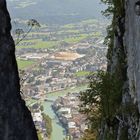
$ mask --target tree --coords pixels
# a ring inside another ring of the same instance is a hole
[[[30,19],[27,23],[27,24],[29,27],[28,31],[26,32],[23,31],[23,29],[17,29],[16,28],[15,33],[17,36],[16,45],[15,43],[16,47],[22,40],[24,40],[31,31],[33,28],[34,27],[40,27],[40,25],[38,21],[34,19]],[[21,36],[22,34],[22,38]],[[21,38],[20,39],[20,37],[21,37]]]
[[[81,139],[82,140],[98,140],[96,139],[97,135],[96,133],[90,130],[85,130],[84,135]]]
[[[42,114],[44,122],[45,120],[46,128],[46,132],[49,138],[50,138],[52,131],[52,122],[51,118],[47,115],[43,113]]]
[[[95,136],[97,136],[98,135],[100,126],[102,121],[104,120],[106,124],[107,124],[109,128],[113,125],[115,125],[115,123],[113,124],[114,120],[115,120],[115,116],[119,114],[121,109],[120,108],[121,103],[122,99],[121,100],[122,94],[122,84],[119,80],[119,79],[115,74],[111,74],[107,72],[99,71],[99,72],[92,74],[88,77],[89,81],[89,86],[87,90],[83,92],[82,91],[79,98],[81,99],[80,112],[86,114],[87,118],[87,120],[89,123],[89,129],[85,134],[89,133],[89,132]],[[115,109],[115,113],[114,111]]]
[[[0,140],[38,140],[36,130],[34,124],[32,120],[31,114],[25,105],[25,102],[21,99],[20,92],[20,88],[19,77],[16,60],[15,55],[15,45],[10,33],[11,28],[10,17],[6,7],[6,2],[5,0],[1,0],[0,3]]]

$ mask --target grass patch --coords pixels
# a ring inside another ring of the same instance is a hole
[[[34,64],[36,62],[29,60],[25,60],[17,59],[18,68],[23,70],[24,69],[25,69]]]
[[[91,73],[88,71],[79,71],[74,74],[78,77],[84,76],[87,76]]]
[[[39,39],[35,40],[30,40],[22,41],[21,44],[18,45],[17,48],[33,48],[37,49],[44,48],[44,49],[47,48],[55,48],[55,47],[58,43],[58,41],[43,41]]]
[[[88,87],[88,85],[86,84],[82,84],[84,85],[81,85],[73,87],[70,88],[70,87],[60,91],[50,92],[52,93],[47,93],[47,97],[50,98],[55,99],[59,96],[63,96],[70,92],[71,93],[73,93],[83,91],[87,89]]]
[[[101,35],[101,33],[99,32],[95,32],[89,35],[92,37],[100,37]]]
[[[38,137],[39,140],[43,140],[41,133],[42,132],[39,132],[37,133]]]
[[[88,37],[88,35],[86,34],[82,34],[78,37],[65,38],[64,41],[68,43],[77,43],[84,39]]]
[[[97,24],[98,21],[95,19],[87,19],[89,20],[85,20],[80,23],[87,24]]]
[[[72,29],[74,30],[66,30],[66,33],[72,33],[77,34],[75,33],[80,33],[80,31],[75,29],[76,30]]]
[[[63,28],[68,29],[72,29],[76,26],[73,24],[67,24],[63,26]]]
[[[59,35],[64,34],[69,34],[67,35],[72,34],[80,34],[80,31],[75,29],[69,29],[67,30],[63,30],[58,32]]]

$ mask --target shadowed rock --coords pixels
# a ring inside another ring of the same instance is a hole
[[[4,0],[0,0],[0,140],[38,140],[35,127],[30,112],[25,105],[25,103],[21,98],[20,93],[20,89],[19,78],[16,60],[15,57],[15,45],[10,33],[11,28],[10,17],[6,7],[6,1]]]

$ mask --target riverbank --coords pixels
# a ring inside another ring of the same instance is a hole
[[[66,132],[65,130],[59,121],[58,117],[56,115],[53,110],[51,106],[52,106],[53,102],[42,101],[38,100],[31,99],[26,102],[27,106],[31,106],[37,102],[39,102],[43,105],[44,109],[44,113],[49,116],[52,120],[52,133],[50,139],[51,140],[63,140],[66,136]],[[82,91],[86,89],[87,89],[87,85],[80,85],[82,86],[74,87],[70,88],[65,90],[51,93],[47,94],[46,95],[47,99],[53,100],[51,99],[55,100],[59,97],[61,96],[62,97],[66,95],[68,93],[74,93]]]

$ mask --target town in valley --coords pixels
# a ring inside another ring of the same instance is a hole
[[[52,118],[45,112],[44,102],[48,102],[51,103],[51,108],[60,124],[64,129],[65,140],[71,138],[75,140],[80,140],[80,138],[84,132],[84,130],[88,127],[86,123],[84,115],[79,113],[79,109],[80,101],[78,100],[79,92],[88,89],[88,81],[87,76],[92,73],[94,73],[99,70],[106,70],[106,64],[107,66],[106,57],[107,48],[104,44],[104,37],[106,33],[105,29],[108,23],[102,22],[98,20],[94,19],[89,19],[74,23],[61,25],[57,24],[41,24],[41,27],[34,27],[27,35],[23,40],[22,38],[27,31],[29,27],[26,25],[26,21],[24,21],[17,19],[15,24],[23,27],[24,33],[18,34],[15,32],[16,28],[13,29],[12,34],[16,43],[18,40],[22,40],[16,45],[16,55],[19,69],[21,86],[21,97],[25,100],[27,105],[31,111],[40,139],[46,140],[51,139],[51,133],[53,133],[53,128],[51,125],[51,121],[56,118]],[[49,96],[54,95],[58,95],[54,98]],[[49,124],[51,128],[47,128]],[[14,20],[13,25],[14,27],[15,22]]]

